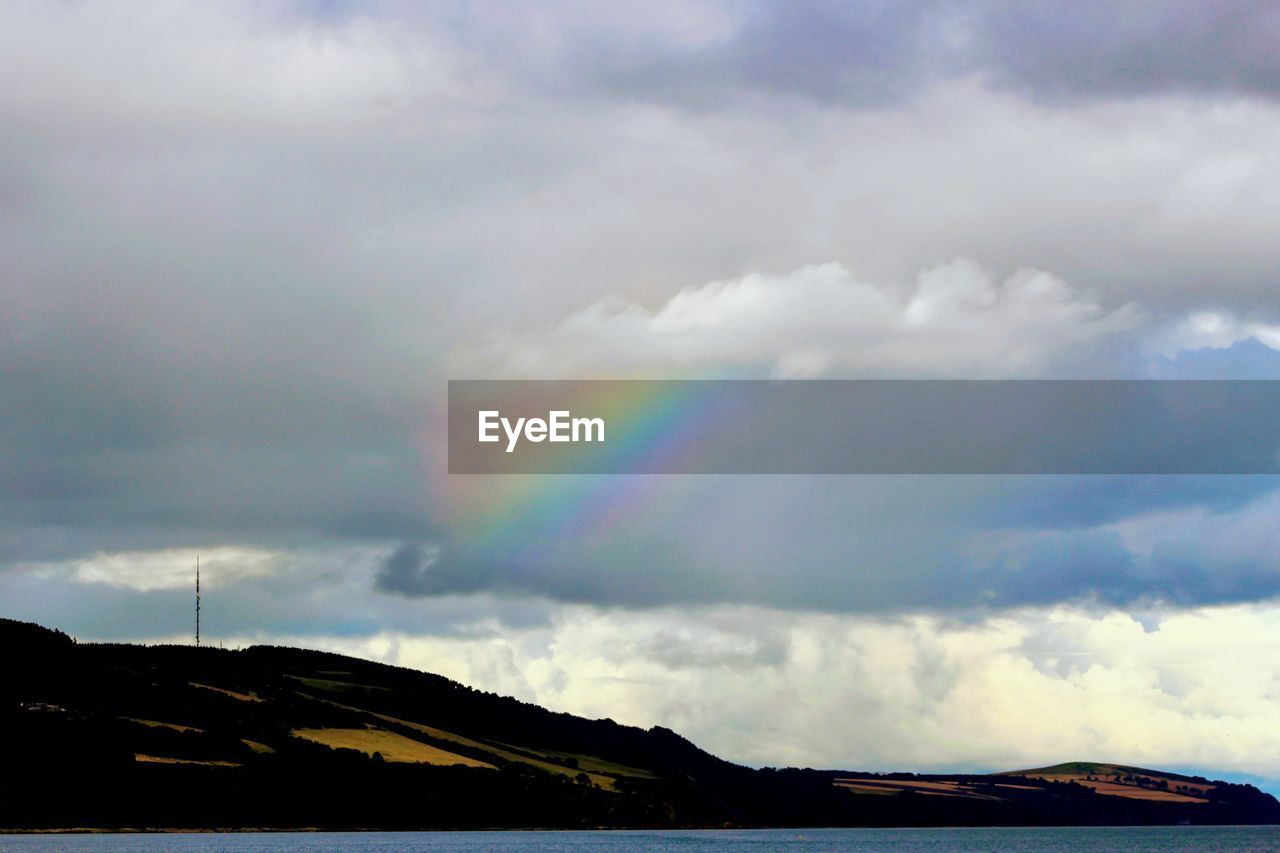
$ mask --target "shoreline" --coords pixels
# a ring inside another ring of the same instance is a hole
[[[1237,824],[1061,824],[1053,825],[1031,824],[1003,825],[895,826],[846,826],[630,827],[555,828],[539,827],[517,828],[505,827],[409,829],[352,828],[341,829],[312,827],[284,828],[251,827],[245,828],[96,828],[88,827],[21,829],[0,828],[0,838],[7,836],[80,835],[143,835],[326,834],[412,834],[435,833],[561,833],[752,832],[809,831],[814,832],[863,830],[874,831],[1055,830],[1142,830],[1175,829],[1183,830],[1280,827],[1280,823]]]

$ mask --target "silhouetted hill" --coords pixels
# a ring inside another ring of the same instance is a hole
[[[885,774],[789,769],[750,769],[721,760],[667,729],[626,727],[611,720],[587,720],[474,689],[434,675],[330,653],[264,646],[235,651],[191,647],[77,643],[65,634],[25,623],[0,620],[0,649],[7,664],[0,685],[0,719],[9,738],[0,772],[0,827],[339,828],[1101,824],[1278,822],[1280,803],[1255,788],[1113,765],[1077,764],[991,776]]]

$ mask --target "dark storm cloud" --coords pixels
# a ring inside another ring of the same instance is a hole
[[[973,559],[960,536],[951,540],[954,550],[905,570],[900,564],[907,551],[916,556],[923,551],[906,547],[881,567],[857,556],[853,540],[841,545],[829,535],[823,549],[793,540],[789,562],[776,565],[740,562],[727,566],[713,564],[643,563],[622,558],[599,564],[580,563],[573,567],[512,557],[505,567],[483,572],[433,572],[431,561],[414,548],[402,549],[381,565],[375,584],[379,591],[410,598],[428,599],[483,592],[613,607],[644,608],[677,605],[750,604],[800,610],[857,613],[909,612],[915,610],[966,610],[1078,603],[1115,607],[1150,606],[1192,607],[1268,600],[1280,595],[1280,576],[1265,554],[1231,560],[1173,545],[1162,545],[1149,555],[1134,555],[1112,531],[1087,530],[1048,536],[994,564]],[[821,564],[812,563],[816,551],[847,547],[845,559]]]
[[[402,545],[380,562],[375,578],[375,586],[379,591],[409,598],[414,598],[445,594],[472,593],[489,587],[493,580],[490,572],[484,571],[480,564],[462,561],[442,547],[427,547],[412,543]]]
[[[403,539],[436,533],[423,507],[423,436],[429,433],[433,378],[427,371],[447,332],[412,327],[418,309],[384,313],[406,296],[402,282],[422,270],[396,260],[393,249],[370,254],[354,249],[366,224],[342,209],[364,176],[361,158],[331,160],[325,185],[313,180],[316,149],[282,155],[264,138],[250,154],[221,138],[154,139],[148,148],[117,150],[109,132],[80,139],[60,154],[32,148],[27,130],[11,134],[28,182],[40,189],[0,200],[14,227],[0,229],[0,242],[8,262],[0,297],[0,562],[59,559],[100,549],[162,547],[189,542],[258,541],[290,544],[318,534],[360,539]],[[447,304],[447,294],[439,288],[429,297],[437,311]],[[62,173],[63,156],[78,164],[74,176]],[[234,136],[237,121],[229,117],[219,131]]]
[[[991,605],[1047,605],[1065,601],[1097,602],[1107,606],[1128,607],[1140,605],[1204,606],[1264,600],[1280,594],[1280,575],[1265,554],[1225,560],[1197,546],[1159,544],[1149,555],[1131,553],[1117,533],[1110,531],[1084,531],[1043,537],[1019,556],[980,574],[977,584]]]
[[[304,374],[293,389],[255,387],[253,380],[190,377],[179,370],[134,378],[102,372],[109,355],[85,353],[82,363],[52,364],[65,344],[50,342],[35,368],[0,373],[0,398],[6,402],[0,424],[0,503],[9,529],[0,531],[0,560],[57,559],[72,555],[86,542],[54,531],[97,529],[104,544],[164,546],[166,530],[205,541],[233,535],[263,541],[286,539],[302,530],[361,538],[424,536],[434,531],[421,510],[422,470],[408,415],[377,409],[359,394],[304,387]],[[133,362],[143,373],[156,371],[159,365]],[[13,528],[27,532],[16,541],[6,536]],[[139,537],[124,536],[121,529],[138,530]]]
[[[481,592],[630,608],[738,603],[807,610],[858,613],[997,609],[1071,602],[1112,606],[1195,606],[1267,600],[1280,595],[1280,541],[1269,518],[1280,502],[1274,477],[1028,478],[868,477],[735,477],[733,491],[663,490],[664,510],[696,521],[682,526],[653,519],[646,527],[619,525],[606,537],[540,537],[536,531],[498,551],[487,542],[453,541],[447,560],[433,550],[407,544],[382,564],[376,586],[385,593],[424,598]],[[1118,530],[1135,519],[1147,519],[1150,548],[1128,544]]]

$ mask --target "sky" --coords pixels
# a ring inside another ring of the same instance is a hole
[[[1280,3],[742,2],[449,2],[11,3],[0,7],[0,216],[0,616],[38,621],[88,640],[187,641],[191,632],[191,569],[199,552],[205,587],[204,635],[233,647],[264,641],[331,649],[420,668],[567,712],[671,729],[740,763],[874,770],[1004,770],[1079,759],[1207,771],[1280,789],[1280,483],[1273,477],[450,477],[444,456],[448,378],[1280,378]]]

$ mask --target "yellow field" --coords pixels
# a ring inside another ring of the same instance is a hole
[[[877,795],[893,795],[898,793],[900,789],[887,788],[881,786],[867,785],[851,782],[838,780],[835,784],[839,787],[858,793],[863,793]]]
[[[1184,803],[1204,803],[1208,801],[1206,797],[1185,794],[1174,791],[1160,790],[1116,783],[1099,779],[1090,780],[1085,775],[1073,776],[1062,775],[1050,777],[1038,777],[1062,781],[1071,781],[1093,789],[1100,794],[1122,797],[1130,799]],[[1197,793],[1204,793],[1213,787],[1191,783],[1188,787]]]
[[[357,750],[370,755],[376,752],[381,754],[384,760],[411,763],[422,763],[445,766],[454,765],[495,769],[494,765],[438,748],[386,730],[374,728],[355,729],[351,728],[320,728],[316,729],[298,729],[291,732],[293,736],[319,743],[334,748],[345,748]]]
[[[960,783],[949,781],[899,780],[886,780],[863,778],[837,778],[835,782],[836,786],[866,793],[896,793],[906,790],[911,790],[924,795],[958,797],[991,800],[1001,799],[984,793],[979,793]]]
[[[487,743],[482,742],[428,725],[398,718],[329,700],[308,696],[336,707],[355,712],[386,722],[403,726],[427,735],[435,739],[458,744],[512,762],[522,763],[557,774],[574,778],[584,772],[595,786],[608,790],[615,790],[614,777],[588,769],[574,769],[548,761],[539,760]]]
[[[242,743],[249,748],[256,754],[272,754],[277,751],[268,745],[247,739],[241,739]]]
[[[559,764],[534,759],[434,727],[381,714],[365,711],[369,715],[379,719],[408,727],[437,739],[455,743],[485,752],[508,761],[527,764],[560,775],[575,777],[584,771],[594,785],[611,790],[614,788],[614,779],[606,775],[569,768]]]
[[[228,767],[240,767],[239,763],[235,762],[218,760],[206,760],[184,759],[135,753],[134,760],[140,763],[169,764]]]
[[[1001,799],[986,793],[980,793],[961,783],[948,781],[888,780],[861,778],[839,778],[834,782],[837,786],[861,793],[891,794],[910,789],[925,795],[963,797],[983,799]],[[1050,774],[1029,777],[1057,781],[1073,781],[1096,790],[1100,794],[1142,800],[1183,803],[1203,803],[1208,800],[1194,795],[1118,784],[1108,781],[1088,779],[1086,775]],[[1033,790],[1030,786],[998,783],[994,787]],[[1193,786],[1197,793],[1210,786]]]
[[[122,717],[122,719],[152,728],[164,728],[180,732],[202,733],[204,730],[194,727],[180,724],[130,717]]]

